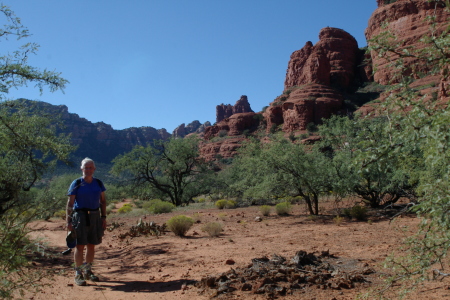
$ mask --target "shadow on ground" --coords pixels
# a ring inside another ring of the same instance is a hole
[[[119,291],[127,293],[154,293],[156,292],[161,293],[181,290],[183,287],[183,285],[191,285],[195,283],[195,281],[189,280],[177,280],[161,282],[137,281],[112,281],[106,280],[110,284],[106,285],[100,283],[92,284],[98,286],[94,289],[100,290],[104,290]]]

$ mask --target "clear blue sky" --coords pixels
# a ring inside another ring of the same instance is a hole
[[[215,106],[221,104],[233,104],[243,95],[247,95],[253,111],[259,111],[282,92],[288,62],[292,52],[302,48],[307,41],[317,42],[320,29],[327,26],[344,29],[356,38],[360,47],[366,46],[364,32],[371,14],[376,8],[376,0],[316,0],[312,1],[288,0],[134,0],[127,1],[111,0],[79,0],[75,1],[47,0],[4,0],[3,4],[8,5],[28,28],[33,35],[29,40],[40,44],[39,54],[30,58],[30,65],[60,72],[69,82],[64,94],[45,91],[41,97],[37,90],[23,89],[10,92],[10,97],[20,97],[47,102],[56,105],[65,104],[74,113],[92,122],[102,121],[117,129],[146,126],[165,128],[171,133],[181,123],[188,124],[194,120],[215,122]]]

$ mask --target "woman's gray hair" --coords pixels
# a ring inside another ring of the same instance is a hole
[[[88,163],[92,163],[94,166],[95,168],[95,162],[90,158],[87,157],[83,159],[81,163],[81,168],[82,170],[84,166]]]

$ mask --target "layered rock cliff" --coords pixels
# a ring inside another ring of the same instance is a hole
[[[296,51],[291,55],[287,70],[284,86],[285,90],[295,86],[313,83],[336,87],[340,89],[348,89],[351,85],[357,72],[357,65],[360,58],[358,46],[357,42],[354,37],[342,29],[327,27],[321,30],[319,34],[319,42],[313,45],[309,40],[302,49]]]
[[[396,52],[400,53],[408,48],[421,49],[425,46],[421,40],[423,37],[440,34],[448,25],[450,15],[444,8],[444,1],[410,0],[399,0],[395,1],[381,0],[377,0],[378,7],[369,19],[368,26],[365,32],[366,40],[370,41],[384,32],[389,32],[396,36],[396,41],[388,41],[396,44]],[[374,74],[374,80],[378,83],[385,85],[398,82],[399,78],[393,77],[399,72],[393,72],[393,68],[390,64],[398,59],[399,55],[392,53],[380,56],[374,50],[371,54],[373,65],[377,67]],[[403,59],[406,65],[414,69],[417,79],[430,71],[433,65],[427,64],[426,61],[416,64],[416,58],[412,57],[408,57]],[[432,30],[430,20],[431,17],[435,18],[434,22],[436,26]]]
[[[343,92],[350,92],[355,86],[355,81],[362,82],[367,81],[369,76],[360,66],[364,56],[354,37],[342,29],[327,27],[321,30],[319,34],[319,42],[313,45],[309,40],[302,49],[296,51],[291,55],[288,65],[284,86],[285,92],[271,103],[264,113],[268,131],[275,126],[282,125],[283,132],[291,132],[306,129],[308,123],[319,124],[322,119],[341,112],[343,103]]]

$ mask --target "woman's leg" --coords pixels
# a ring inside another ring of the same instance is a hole
[[[95,254],[95,245],[91,244],[89,244],[87,245],[86,258],[86,263],[93,263],[94,258]]]
[[[76,245],[76,247],[74,253],[74,257],[75,265],[76,267],[80,267],[83,263],[83,254],[85,246],[86,245]]]

